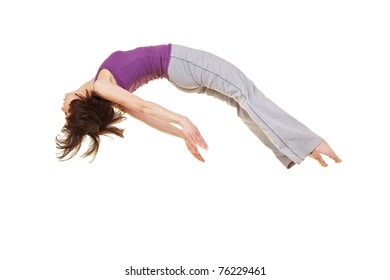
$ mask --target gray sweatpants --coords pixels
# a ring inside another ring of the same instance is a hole
[[[224,101],[237,108],[237,114],[248,127],[266,146],[272,150],[275,155],[285,167],[289,168],[296,164],[300,163],[324,140],[309,129],[284,111],[269,99],[236,67],[230,63],[212,54],[206,52],[177,45],[172,45],[171,57],[168,70],[169,81],[179,89],[186,92],[204,93]]]

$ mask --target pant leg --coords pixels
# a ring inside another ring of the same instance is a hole
[[[276,148],[262,130],[250,117],[246,111],[233,99],[220,93],[210,89],[204,89],[204,93],[208,95],[223,101],[237,110],[237,115],[241,120],[262,143],[270,149],[271,149],[278,160],[287,168],[291,168],[295,163]]]
[[[272,146],[266,145],[273,148],[281,154],[288,158],[295,163],[299,164],[319,145],[322,139],[301,123],[287,113],[269,99],[236,67],[230,63],[212,54],[202,51],[176,45],[172,45],[171,59],[168,70],[169,80],[175,85],[188,91],[199,92],[204,92],[208,89],[223,94],[238,103],[240,107],[259,128],[259,135],[266,138],[265,142],[270,142]],[[290,164],[284,166],[291,166]]]

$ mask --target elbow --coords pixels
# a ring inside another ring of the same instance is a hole
[[[148,106],[147,105],[145,101],[139,101],[132,105],[134,106],[136,111],[146,114],[151,113],[148,111],[150,111]]]
[[[129,100],[124,97],[122,100],[117,100],[119,101],[118,103],[131,110],[142,113],[146,113],[150,112],[150,109],[146,102],[143,100],[135,99]]]

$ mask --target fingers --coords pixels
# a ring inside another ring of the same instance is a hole
[[[197,141],[200,147],[201,147],[206,150],[208,149],[208,146],[206,142],[200,134],[200,132],[197,137]]]
[[[206,162],[205,161],[199,152],[198,151],[194,153],[192,153],[195,158],[202,162]]]
[[[206,150],[208,149],[208,146],[205,140],[204,140],[196,126],[188,119],[187,119],[186,123],[182,125],[184,134],[186,139],[193,145],[196,147],[196,146],[200,146],[202,148]]]
[[[203,138],[199,132],[200,131],[197,131],[192,134],[191,134],[187,137],[191,144],[195,146],[199,146],[204,149],[207,150],[208,148],[208,146],[206,142]]]
[[[208,149],[208,145],[207,144],[203,138],[198,130],[196,129],[192,138],[192,144],[195,146],[199,146],[204,149],[206,150]]]
[[[188,149],[195,158],[202,162],[206,162],[205,161],[199,152],[196,146],[191,144],[192,143],[186,142],[187,147]]]

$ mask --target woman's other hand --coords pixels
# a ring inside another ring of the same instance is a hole
[[[185,141],[187,148],[195,158],[202,162],[206,162],[205,161],[199,152],[197,147],[196,146],[191,144],[188,140],[185,140]]]
[[[199,146],[204,149],[206,150],[208,149],[208,145],[207,144],[201,135],[199,131],[195,125],[187,118],[183,118],[181,124],[183,131],[185,141],[196,147]]]

